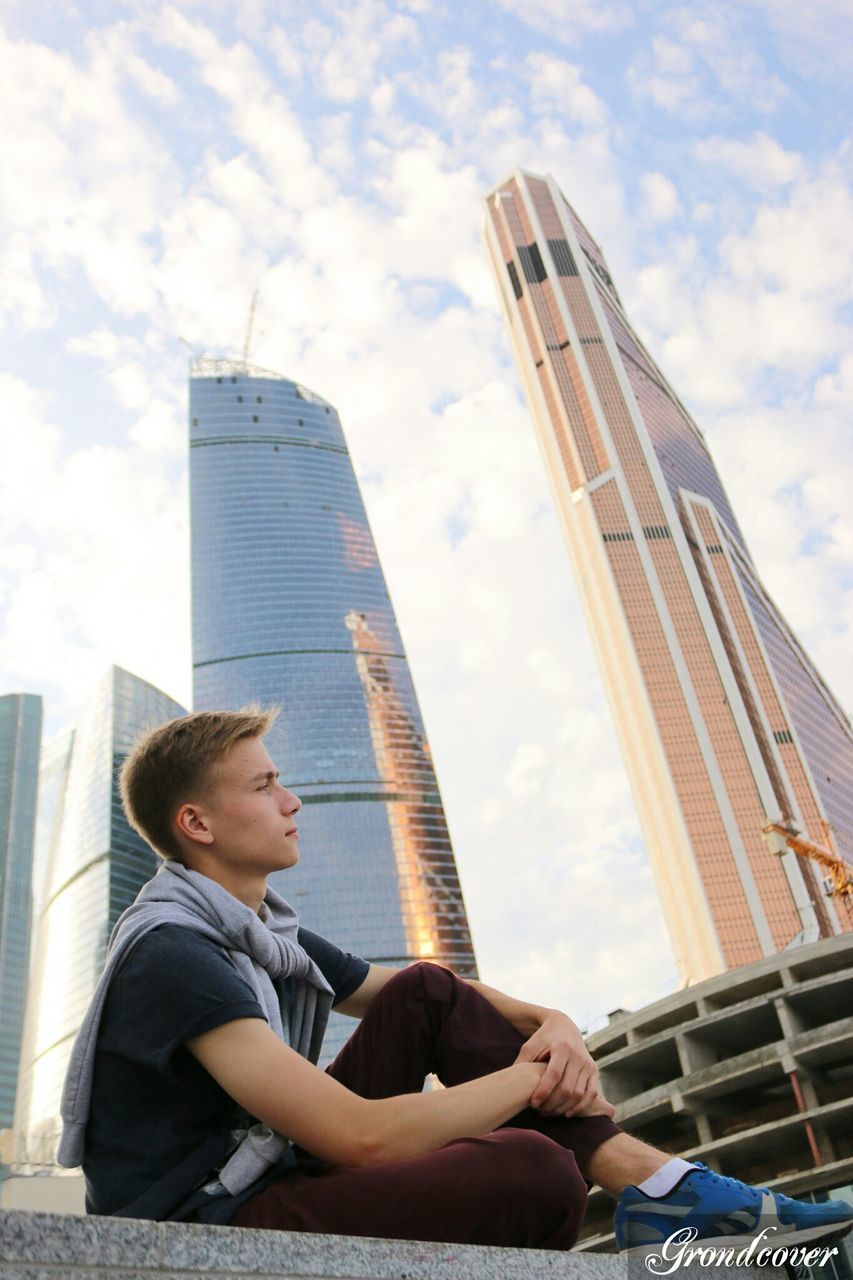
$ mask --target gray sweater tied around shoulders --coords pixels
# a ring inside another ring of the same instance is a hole
[[[294,909],[269,886],[257,914],[209,877],[167,859],[118,920],[110,938],[105,967],[75,1040],[65,1079],[61,1104],[63,1130],[57,1152],[57,1163],[70,1169],[83,1163],[85,1132],[90,1110],[97,1035],[105,998],[113,976],[141,938],[161,924],[174,924],[186,927],[227,949],[235,967],[254,992],[273,1031],[302,1056],[316,1064],[333,999],[333,991],[316,963],[297,942],[298,916]],[[219,1186],[233,1196],[246,1189],[280,1157],[290,1140],[260,1123],[248,1129],[218,1174]],[[293,977],[293,996],[288,1007],[283,1007],[273,981]]]

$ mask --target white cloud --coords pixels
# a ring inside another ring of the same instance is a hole
[[[275,5],[271,5],[269,0],[240,0],[239,4],[234,7],[234,23],[240,34],[250,39],[262,42],[267,38],[270,11],[275,9]],[[187,0],[188,7],[194,7],[196,0]]]
[[[243,41],[228,47],[224,46],[212,31],[201,23],[191,23],[173,6],[166,6],[152,23],[152,35],[163,44],[182,50],[195,60],[201,80],[229,105],[233,132],[254,151],[283,204],[292,208],[310,208],[322,203],[335,187],[330,178],[316,163],[309,143],[288,100],[275,89],[258,57]]]
[[[188,697],[188,590],[186,556],[186,518],[182,481],[169,478],[159,461],[133,449],[100,446],[68,451],[53,420],[57,408],[52,395],[36,392],[8,374],[0,376],[4,404],[17,430],[0,435],[0,542],[16,551],[4,561],[0,666],[8,686],[40,689],[50,694],[50,716],[75,714],[81,694],[98,678],[109,661],[115,661],[180,697]]]
[[[639,95],[647,98],[656,106],[666,111],[674,113],[689,109],[689,115],[694,116],[702,109],[704,102],[701,92],[701,80],[697,77],[669,77],[652,73],[643,73],[633,67],[628,78],[634,89]]]
[[[671,18],[681,39],[706,66],[716,81],[719,90],[737,101],[746,100],[755,112],[771,112],[787,95],[787,89],[778,76],[768,70],[764,59],[755,47],[743,38],[737,9],[724,10],[719,7],[706,16],[691,8],[678,9]]]
[[[268,253],[281,248],[293,232],[295,224],[294,214],[282,205],[272,182],[260,172],[244,151],[224,161],[214,150],[207,154],[205,167],[210,199],[217,205],[231,213],[247,236],[250,230],[252,242]]]
[[[641,99],[648,99],[655,107],[668,112],[687,112],[692,118],[704,112],[706,104],[705,88],[701,69],[697,66],[693,51],[686,45],[664,37],[654,36],[651,41],[651,51],[639,50],[627,71],[627,81],[634,94]]]
[[[87,335],[70,339],[66,345],[69,352],[94,358],[102,363],[104,378],[111,388],[116,404],[132,414],[134,419],[127,428],[128,439],[144,451],[165,459],[183,460],[186,452],[185,427],[186,414],[182,389],[176,389],[176,373],[187,363],[174,353],[167,355],[158,334],[149,334],[147,340],[103,330],[96,330]]]
[[[813,0],[806,6],[795,0],[746,0],[752,7],[765,15],[780,38],[782,52],[798,77],[811,77],[823,83],[827,80],[827,69],[832,67],[832,73],[849,71],[853,62],[853,16],[848,0]]]
[[[565,43],[572,43],[585,33],[617,30],[633,25],[635,18],[635,5],[628,0],[539,0],[538,4],[532,5],[523,0],[496,0],[501,7],[538,32]]]
[[[853,353],[847,353],[842,358],[836,372],[819,377],[815,385],[815,401],[819,405],[835,409],[853,408]]]
[[[567,118],[590,127],[602,126],[606,121],[607,113],[604,103],[583,81],[581,70],[578,66],[544,53],[530,53],[525,60],[525,68],[529,76],[533,106],[542,109],[552,109],[565,114]]]
[[[851,342],[851,326],[844,318],[853,272],[853,191],[833,164],[820,173],[807,172],[789,184],[783,197],[757,207],[750,227],[724,235],[718,247],[719,263],[716,269],[692,256],[651,265],[638,273],[628,308],[634,307],[641,327],[657,336],[664,366],[683,395],[710,408],[722,408],[740,398],[755,396],[768,370],[783,370],[786,378],[810,379],[823,373],[828,362],[838,359]]]
[[[564,848],[565,877],[544,887],[522,870],[512,877],[513,893],[526,903],[536,905],[533,928],[524,932],[533,945],[519,957],[506,945],[488,979],[496,986],[569,1013],[585,1031],[592,1032],[606,1024],[606,1015],[616,1008],[637,1009],[677,989],[679,978],[661,950],[664,927],[648,867],[642,857],[604,845],[569,843]],[[511,937],[513,923],[508,919],[503,923]]]
[[[160,201],[171,196],[175,172],[167,152],[155,134],[130,114],[122,97],[120,79],[132,53],[123,41],[130,38],[122,27],[111,40],[89,41],[86,67],[77,66],[70,57],[23,40],[13,41],[0,35],[0,111],[16,125],[8,131],[4,145],[5,194],[1,225],[12,241],[13,292],[3,300],[29,326],[44,325],[51,316],[43,295],[45,270],[65,273],[79,265],[103,300],[118,313],[129,316],[155,307],[156,297],[150,273],[153,254],[146,238],[152,230]],[[28,251],[22,249],[20,236],[26,236]]]
[[[506,784],[510,798],[515,802],[521,802],[532,799],[541,788],[548,760],[544,746],[540,743],[520,743],[515,749],[506,774]]]
[[[853,532],[849,515],[849,494],[853,479],[853,451],[844,414],[806,404],[787,403],[778,409],[730,410],[716,417],[709,428],[709,439],[762,578],[844,706],[853,706],[853,687],[849,667],[849,653],[853,638]]]
[[[37,275],[33,251],[24,232],[14,232],[8,236],[5,247],[0,254],[0,320],[14,319],[15,326],[26,331],[49,327],[55,320],[56,312]]]
[[[681,45],[664,36],[653,36],[652,45],[656,67],[661,74],[668,75],[684,75],[690,73],[695,65],[695,57],[691,49],[685,45]]]
[[[31,496],[20,484],[20,476],[34,477],[48,475],[54,470],[60,449],[61,433],[57,428],[45,420],[45,397],[21,380],[3,372],[0,376],[0,387],[6,420],[11,428],[0,433],[0,515],[6,521],[9,532],[13,530],[13,522],[25,515],[30,508]]]
[[[245,226],[235,214],[207,195],[199,193],[182,201],[161,223],[162,252],[154,274],[161,295],[175,326],[175,332],[200,348],[217,345],[232,347],[242,344],[242,335],[253,289],[261,282],[269,262],[267,255],[248,241]]]
[[[134,50],[131,44],[137,35],[130,23],[120,23],[115,26],[91,33],[87,41],[94,68],[109,79],[115,86],[115,82],[125,77],[150,98],[162,106],[176,109],[180,109],[181,97],[177,84],[159,68],[153,65]]]
[[[382,232],[382,252],[384,269],[392,273],[423,278],[447,279],[465,293],[482,294],[484,267],[479,239],[479,203],[482,189],[477,171],[471,166],[454,164],[446,149],[435,135],[425,136],[418,145],[399,149],[392,157],[385,176],[375,182],[375,190],[392,216]]]
[[[793,186],[787,202],[760,206],[751,229],[747,235],[726,237],[721,247],[721,255],[734,274],[745,280],[758,280],[796,295],[804,300],[822,298],[827,312],[847,300],[853,275],[853,188],[842,174],[831,168],[823,174],[810,174]],[[828,354],[837,349],[837,342],[829,342],[823,351]],[[812,335],[804,331],[802,340],[810,346]]]
[[[325,92],[330,99],[351,102],[368,92],[374,83],[379,67],[393,59],[400,47],[412,44],[417,39],[417,25],[412,18],[374,0],[356,0],[335,14],[334,39],[330,41],[319,66]]]
[[[803,172],[803,159],[798,153],[786,150],[774,139],[762,132],[757,132],[750,141],[718,137],[704,139],[697,143],[694,153],[702,162],[725,170],[760,188],[787,185]]]
[[[650,172],[642,175],[640,183],[643,211],[652,221],[659,222],[669,221],[679,212],[680,204],[677,190],[674,183],[662,173]]]
[[[269,46],[273,52],[279,69],[285,76],[298,80],[302,77],[303,65],[295,43],[287,33],[280,27],[275,27],[268,31],[265,37]]]
[[[735,8],[718,5],[709,12],[688,8],[671,9],[666,15],[667,36],[652,34],[649,49],[638,51],[628,72],[628,82],[636,95],[651,102],[663,111],[694,121],[699,121],[711,115],[732,114],[746,103],[751,113],[769,114],[775,111],[788,92],[783,81],[768,68],[763,57],[744,37],[741,29],[743,16]]]

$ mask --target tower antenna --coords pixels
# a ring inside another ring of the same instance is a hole
[[[257,287],[253,293],[250,306],[245,340],[243,350],[243,363],[247,365],[249,353],[257,301],[259,290]]]

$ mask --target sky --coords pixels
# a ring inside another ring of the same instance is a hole
[[[764,581],[845,707],[853,706],[850,642],[853,629],[853,144],[853,6],[845,0],[486,0],[142,1],[0,0],[0,109],[3,133],[0,222],[0,690],[42,693],[49,735],[72,723],[104,669],[114,661],[190,705],[186,364],[192,353],[242,354],[252,293],[259,290],[250,359],[314,389],[339,410],[410,661],[446,807],[482,977],[507,991],[562,1008],[592,1029],[615,1007],[635,1008],[674,989],[678,982],[624,769],[481,241],[482,197],[517,166],[553,175],[603,248],[629,317],[705,433]]]

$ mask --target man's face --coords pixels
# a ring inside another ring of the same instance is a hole
[[[236,869],[255,869],[266,873],[292,866],[299,860],[298,835],[295,817],[301,807],[300,799],[278,782],[278,773],[261,738],[245,738],[239,740],[213,769],[207,794],[200,808],[213,835],[210,851]]]

